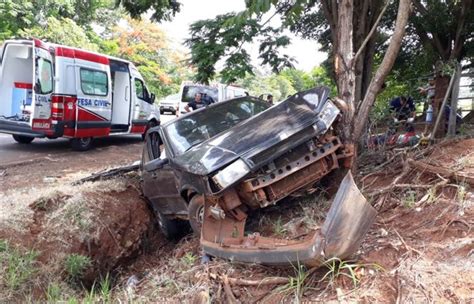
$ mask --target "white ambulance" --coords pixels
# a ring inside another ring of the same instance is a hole
[[[218,83],[212,83],[209,85],[205,85],[196,83],[189,81],[184,81],[181,85],[179,93],[180,98],[180,102],[179,107],[181,113],[185,113],[185,107],[189,102],[193,101],[196,93],[201,93],[203,99],[205,100],[211,98],[214,102],[218,102],[226,100],[243,96],[249,95],[248,91],[243,88],[237,86],[229,85]]]
[[[90,148],[93,138],[113,135],[134,134],[144,134],[147,129],[159,124],[160,120],[159,108],[154,104],[155,94],[150,94],[141,75],[131,62],[105,55],[65,46],[47,43],[37,39],[31,40],[6,40],[0,49],[0,133],[12,134],[14,139],[20,143],[29,143],[36,137],[46,137],[51,139],[61,137],[70,138],[73,149],[86,150]]]

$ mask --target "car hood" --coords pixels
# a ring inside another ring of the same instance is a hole
[[[173,160],[175,164],[184,170],[197,175],[206,175],[215,171],[238,158],[243,158],[252,169],[255,165],[250,158],[280,143],[293,135],[314,124],[318,119],[318,114],[327,101],[329,89],[325,87],[319,87],[314,89],[298,93],[251,118],[194,147]]]

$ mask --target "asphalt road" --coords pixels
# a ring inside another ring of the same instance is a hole
[[[52,140],[48,139],[37,138],[30,144],[19,144],[13,140],[12,136],[8,134],[0,134],[0,165],[4,165],[14,163],[18,163],[46,157],[54,158],[76,153],[89,153],[87,152],[76,152],[71,149],[68,139],[62,138]],[[141,143],[141,136],[137,135],[128,135],[126,136],[113,136],[102,138],[98,138],[94,140],[94,147],[98,149],[116,146],[126,147],[126,145]],[[166,122],[176,117],[174,115],[161,115],[162,122]]]

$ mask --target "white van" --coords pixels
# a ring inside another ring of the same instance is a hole
[[[72,147],[77,150],[86,150],[90,148],[93,138],[118,134],[144,134],[148,128],[160,123],[159,109],[154,103],[155,96],[149,92],[141,75],[131,62],[105,55],[65,46],[47,43],[37,39],[31,40],[6,40],[0,49],[0,132],[11,134],[18,143],[29,143],[36,137],[44,137],[51,138],[66,137],[71,139]]]
[[[175,115],[178,110],[180,102],[180,97],[179,92],[175,94],[169,95],[159,100],[160,114],[164,114],[164,112],[171,112],[172,115]]]
[[[203,95],[203,99],[210,98],[215,102],[218,102],[234,98],[248,95],[248,91],[243,88],[235,86],[222,84],[218,83],[214,83],[209,85],[204,85],[195,83],[188,81],[186,81],[181,84],[179,95],[181,96],[180,104],[179,108],[181,113],[185,113],[185,106],[191,101],[193,101],[196,93],[200,93]]]

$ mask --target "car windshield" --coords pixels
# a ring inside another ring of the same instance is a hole
[[[188,85],[190,86],[185,86],[183,89],[182,102],[186,102],[187,103],[193,101],[196,94],[200,93],[206,96],[211,97],[214,101],[218,101],[218,89],[214,87],[206,86]]]
[[[205,109],[205,110],[192,113],[172,123],[165,127],[165,131],[175,153],[179,155],[190,149],[190,148],[203,142],[227,130],[237,124],[267,109],[268,105],[262,101],[249,97],[244,97],[221,103],[216,104]]]

